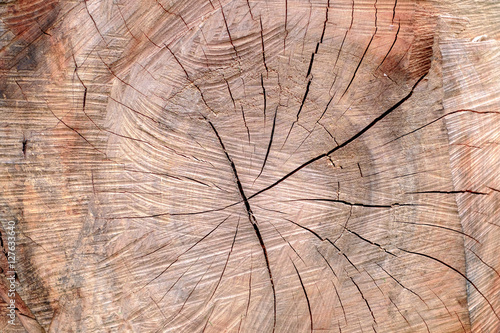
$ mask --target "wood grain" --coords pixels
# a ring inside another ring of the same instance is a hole
[[[500,330],[499,191],[499,94],[498,89],[499,31],[497,2],[319,0],[301,1],[199,0],[175,1],[88,0],[84,1],[4,1],[0,6],[0,100],[1,222],[4,253],[0,254],[0,331],[13,332],[496,332]],[[17,318],[15,325],[8,324],[7,221],[16,221]]]

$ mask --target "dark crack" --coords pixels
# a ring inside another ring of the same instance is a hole
[[[292,265],[293,265],[299,280],[307,303],[309,313],[310,323],[310,329],[311,333],[312,333],[314,329],[313,326],[313,318],[310,301],[308,296],[307,291],[304,285],[303,281],[299,272],[296,266],[292,260]]]
[[[244,190],[238,175],[236,167],[232,159],[227,151],[221,138],[218,132],[215,127],[211,121],[205,118],[211,127],[218,140],[221,147],[231,167],[241,197],[245,206],[249,221],[252,225],[255,233],[258,239],[261,246],[266,264],[270,282],[273,294],[274,307],[273,308],[274,312],[273,319],[273,332],[275,331],[276,325],[276,292],[271,269],[268,256],[267,250],[256,219],[253,213],[251,208],[247,197],[244,192]]]
[[[376,320],[374,314],[368,301],[365,297],[363,293],[357,283],[356,283],[352,277],[350,277],[351,280],[357,289],[362,298],[366,304],[367,308],[368,308],[373,319],[374,323],[376,323]]]
[[[388,51],[381,62],[377,67],[376,70],[384,63],[386,59],[389,55],[397,41],[401,26],[400,21],[398,24],[398,28],[396,32],[394,40],[390,47]]]
[[[381,264],[376,263],[379,268],[383,271],[394,281],[402,288],[407,291],[411,293],[421,300],[426,306],[428,309],[429,307],[423,298],[415,292],[405,286],[391,274],[380,265]]]
[[[458,274],[464,278],[480,295],[487,303],[492,311],[500,321],[500,317],[497,313],[495,309],[490,301],[480,290],[465,274],[461,272],[457,269],[443,261],[439,259],[426,254],[407,250],[400,248],[398,248],[402,251],[411,254],[427,258],[432,260],[450,269]]]
[[[277,115],[278,107],[277,107],[274,115],[272,128],[270,136],[270,138],[266,153],[261,169],[256,179],[258,179],[262,173],[265,167],[270,151],[272,146],[275,129]]]
[[[263,30],[262,18],[260,17],[259,16],[260,28],[261,43],[262,49],[262,53],[263,63],[267,73],[268,71],[269,73],[268,67],[266,62],[265,51],[264,41]]]
[[[264,122],[266,121],[266,117],[267,101],[266,90],[264,85],[263,76],[261,73],[261,85],[263,93],[263,101],[264,105],[263,108]]]
[[[419,83],[423,80],[426,75],[422,75],[413,86],[408,94],[395,104],[380,115],[358,132],[350,138],[339,145],[333,148],[326,153],[321,154],[309,160],[296,168],[278,180],[248,197],[249,200],[258,195],[274,187],[309,165],[319,160],[332,154],[338,150],[343,148],[358,138],[379,122],[390,114],[398,108],[412,96],[415,89]]]
[[[211,230],[200,239],[197,241],[186,250],[179,255],[163,270],[137,291],[140,291],[150,284],[154,281],[161,277],[163,274],[167,272],[169,268],[177,262],[180,258],[182,256],[188,252],[213,233],[225,222],[229,219],[230,216],[228,216],[214,228]],[[165,247],[167,245],[165,245],[161,247]]]

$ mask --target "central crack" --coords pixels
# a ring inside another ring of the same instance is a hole
[[[276,186],[302,169],[315,162],[325,157],[328,157],[335,152],[343,148],[354,141],[374,126],[380,121],[397,109],[412,96],[415,89],[420,82],[424,79],[427,74],[425,74],[420,77],[412,87],[408,94],[391,107],[381,114],[367,125],[351,137],[339,145],[336,146],[327,152],[319,155],[305,162],[294,169],[273,183],[251,195],[246,200],[251,199],[268,190]]]
[[[217,130],[211,121],[205,118],[210,125],[215,134],[226,157],[229,162],[233,172],[241,198],[242,198],[248,217],[250,223],[252,224],[253,228],[261,246],[266,264],[267,269],[273,294],[273,332],[275,331],[276,323],[276,293],[273,279],[266,247],[260,231],[258,225],[257,221],[253,213],[248,200],[247,196],[245,195],[243,187],[238,175],[236,167],[232,159],[229,155],[219,134]]]

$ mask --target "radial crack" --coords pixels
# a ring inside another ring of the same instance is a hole
[[[311,56],[310,62],[306,76],[307,78],[310,75],[314,59],[315,53],[312,53]],[[318,49],[319,44],[318,42],[316,49]]]
[[[98,27],[96,22],[89,9],[87,3],[88,0],[83,0],[83,2],[85,6],[86,11],[90,18],[93,23],[94,26],[100,36],[106,45],[107,47],[108,45],[108,44],[104,38],[104,37]]]
[[[402,288],[408,291],[417,297],[428,307],[427,303],[425,301],[422,297],[412,290],[403,285],[403,284],[392,275],[380,265],[381,264],[376,263],[379,268],[383,271],[394,281]]]
[[[469,190],[457,190],[453,191],[423,191],[411,192],[407,192],[407,194],[462,194],[467,193],[479,195],[486,195],[489,193],[480,192]]]
[[[332,272],[335,277],[338,278],[336,273],[335,272],[333,268],[323,254],[317,249],[317,251],[324,260]]]
[[[347,318],[344,306],[340,297],[340,295],[337,288],[333,282],[332,280],[331,282],[332,284],[336,293],[338,300],[339,298],[339,303],[341,307],[343,314],[346,325],[347,323]],[[340,328],[340,322],[339,324],[339,330]],[[340,331],[341,333],[341,330]]]
[[[357,233],[345,227],[344,227],[347,231],[356,236],[360,239],[364,241],[377,247],[387,253],[393,256],[397,257],[396,255],[387,250],[379,244],[363,237]]]
[[[376,208],[392,208],[396,206],[418,206],[417,204],[393,203],[389,205],[364,204],[362,203],[354,203],[343,200],[334,199],[318,198],[313,198],[307,199],[298,199],[288,200],[291,201],[307,201],[328,202],[341,203],[341,204],[353,207]]]
[[[351,11],[351,19],[349,28],[345,31],[344,36],[337,54],[336,60],[334,64],[333,68],[336,68],[337,63],[339,59],[342,49],[348,33],[351,29],[353,24],[354,16],[354,0],[352,0]]]
[[[411,254],[424,257],[432,260],[452,270],[462,276],[481,296],[487,303],[496,317],[500,320],[500,316],[497,313],[495,309],[490,301],[479,289],[465,274],[461,272],[457,269],[443,261],[439,259],[426,254],[421,253],[407,250],[400,248],[398,248],[402,251]]]
[[[224,78],[224,80],[226,84],[231,100],[234,107],[235,109],[236,107],[235,102],[232,92],[230,88],[229,83],[227,80],[227,79]]]
[[[260,25],[260,29],[261,41],[262,51],[263,63],[267,73],[268,72],[269,72],[266,61],[265,52],[264,42],[263,29],[262,19],[263,18],[259,17]]]
[[[241,111],[244,124],[244,125],[246,129],[248,139],[248,143],[250,143],[251,139],[250,136],[250,132],[247,124],[245,115],[244,110],[242,105],[240,105],[241,107]]]
[[[392,22],[394,22],[394,20],[396,12],[397,0],[395,0],[394,6],[393,9]]]
[[[266,264],[270,282],[273,294],[273,332],[275,331],[276,325],[276,292],[269,260],[266,247],[255,217],[250,206],[248,199],[244,192],[241,182],[238,175],[236,167],[232,159],[227,151],[221,138],[218,132],[215,127],[211,121],[205,118],[206,121],[208,122],[217,138],[222,149],[232,169],[239,192],[245,206],[249,221],[252,225],[255,233],[258,239],[261,246]]]
[[[235,244],[238,232],[239,224],[240,220],[238,220],[238,221],[233,239],[225,264],[222,271],[219,279],[214,290],[209,299],[209,302],[215,294],[221,282],[226,269],[231,255]]]
[[[263,75],[261,73],[261,85],[263,93],[263,101],[264,105],[263,109],[264,119],[264,124],[266,120],[267,98],[266,93],[266,92],[263,79]]]
[[[229,216],[228,216],[214,228],[200,239],[197,241],[185,251],[176,257],[163,271],[158,274],[148,282],[142,287],[138,290],[140,291],[147,286],[160,277],[173,265],[179,260],[179,258],[188,252],[205,239],[221,226],[223,223],[229,219]]]
[[[439,117],[428,123],[419,127],[392,140],[382,145],[382,147],[395,141],[412,134],[428,126],[433,124],[438,121],[450,115],[465,112],[469,112],[479,114],[500,114],[500,112],[498,111],[479,111],[467,109],[460,109],[462,110],[458,110],[452,111]]]
[[[307,303],[309,313],[310,321],[310,327],[311,333],[312,333],[314,329],[313,326],[313,318],[310,301],[305,287],[302,280],[301,276],[296,266],[292,260],[292,264],[294,267],[299,280],[305,296]]]
[[[372,42],[377,31],[377,29],[376,27],[374,34],[372,34],[371,38],[357,66],[352,76],[350,81],[340,98],[341,100],[347,92],[355,78],[355,77],[368,50]]]
[[[380,115],[358,132],[350,138],[339,145],[333,148],[326,153],[321,154],[307,161],[301,165],[297,167],[278,180],[264,188],[249,196],[248,199],[249,200],[258,195],[274,187],[282,182],[302,169],[315,162],[319,160],[332,154],[338,150],[343,148],[358,138],[379,122],[390,114],[398,108],[412,96],[415,89],[418,84],[423,80],[426,74],[417,80],[417,81],[413,86],[408,94],[395,104]]]
[[[288,20],[288,0],[285,0],[285,17],[284,28],[285,34],[283,42],[283,50],[285,53],[286,47],[286,39],[289,33],[287,28]]]
[[[258,179],[262,173],[266,164],[271,148],[273,140],[273,136],[274,136],[276,122],[278,107],[277,107],[275,111],[272,128],[269,142],[265,157],[260,171],[256,179]]]
[[[367,300],[361,290],[357,283],[356,283],[352,277],[350,277],[351,280],[356,287],[362,298],[365,302],[369,310],[374,322],[377,323],[373,312]]]
[[[470,235],[466,234],[466,233],[459,230],[454,229],[447,227],[433,224],[425,223],[421,223],[402,221],[396,221],[396,222],[404,224],[408,224],[412,225],[423,226],[438,228],[445,230],[446,230],[460,234],[473,240],[477,243],[479,243],[479,241],[477,239]]]
[[[322,34],[320,39],[320,43],[323,43],[323,39],[325,34],[327,23],[328,23],[329,15],[330,0],[328,0],[326,10],[325,17],[326,15],[324,23],[323,28]],[[316,49],[316,53],[318,52],[318,48],[319,44],[318,44]]]

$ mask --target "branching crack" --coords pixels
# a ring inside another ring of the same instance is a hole
[[[340,248],[335,245],[335,242],[333,242],[328,238],[324,238],[314,231],[313,230],[306,227],[291,220],[285,218],[285,220],[286,220],[303,229],[314,235],[316,237],[322,241],[326,241],[332,245],[339,253],[343,255],[346,260],[359,272],[358,268],[356,267],[348,257]]]
[[[62,118],[58,117],[52,110],[47,103],[46,105],[49,110],[56,119],[66,127],[74,132],[80,137],[96,151],[103,155],[107,158],[107,154],[96,147],[84,136],[77,130],[73,127],[64,122]]]
[[[363,237],[357,233],[345,227],[346,230],[352,234],[356,236],[360,239],[364,241],[377,247],[387,253],[393,256],[397,257],[396,255],[387,250],[382,246],[379,244],[368,239]]]
[[[343,255],[344,258],[348,261],[350,265],[354,267],[358,273],[360,272],[358,268],[356,266],[340,248],[336,246],[334,242],[332,242],[329,238],[325,238],[325,240],[329,242],[339,253]]]
[[[221,10],[221,14],[222,14],[226,29],[226,30],[228,34],[229,39],[234,51],[236,56],[238,59],[240,58],[238,54],[237,50],[233,42],[227,21],[225,15],[223,8],[223,7],[220,2],[220,0],[219,1],[220,8]]]
[[[129,87],[144,97],[148,97],[144,93],[137,89],[129,83],[127,82],[123,79],[118,76],[113,70],[110,65],[107,64],[98,52],[98,57],[99,57],[101,61],[105,66],[111,74],[114,77],[120,81],[120,82]]]
[[[232,159],[227,151],[221,138],[218,132],[215,127],[211,121],[205,118],[206,121],[208,122],[217,138],[222,149],[231,167],[241,197],[245,206],[249,221],[252,225],[255,233],[258,239],[261,246],[266,264],[270,282],[273,294],[273,332],[275,331],[276,323],[276,292],[269,260],[266,247],[255,217],[250,206],[248,199],[244,192],[241,182],[238,175],[236,167]]]
[[[398,108],[412,96],[415,89],[419,83],[423,80],[426,74],[417,80],[417,81],[413,86],[408,94],[395,104],[380,115],[358,132],[350,138],[339,145],[333,148],[326,153],[321,154],[313,158],[299,166],[282,177],[278,180],[253,194],[248,197],[249,200],[258,195],[274,187],[309,165],[319,160],[332,154],[338,150],[343,148],[358,138],[379,122],[390,114]]]
[[[312,80],[312,78],[311,77],[308,81],[304,95],[300,106],[298,111],[296,115],[296,120],[293,122],[282,146],[284,146],[286,143],[292,131],[295,124],[299,122],[299,117],[309,92],[310,87]]]
[[[495,272],[495,273],[500,279],[500,273],[492,266],[487,263],[477,254],[471,249],[467,249],[471,252],[486,266]]]
[[[170,15],[173,15],[179,17],[186,27],[189,29],[189,27],[185,20],[184,19],[180,14],[174,13],[168,10],[157,0],[156,1],[156,2],[161,8],[164,12]]]
[[[187,71],[178,58],[175,54],[168,46],[169,45],[164,44],[166,49],[170,52],[176,61],[184,72],[187,80],[197,89],[205,106],[214,114],[216,114],[216,113],[208,104],[201,89],[200,88],[195,82],[195,81],[191,79]]]

